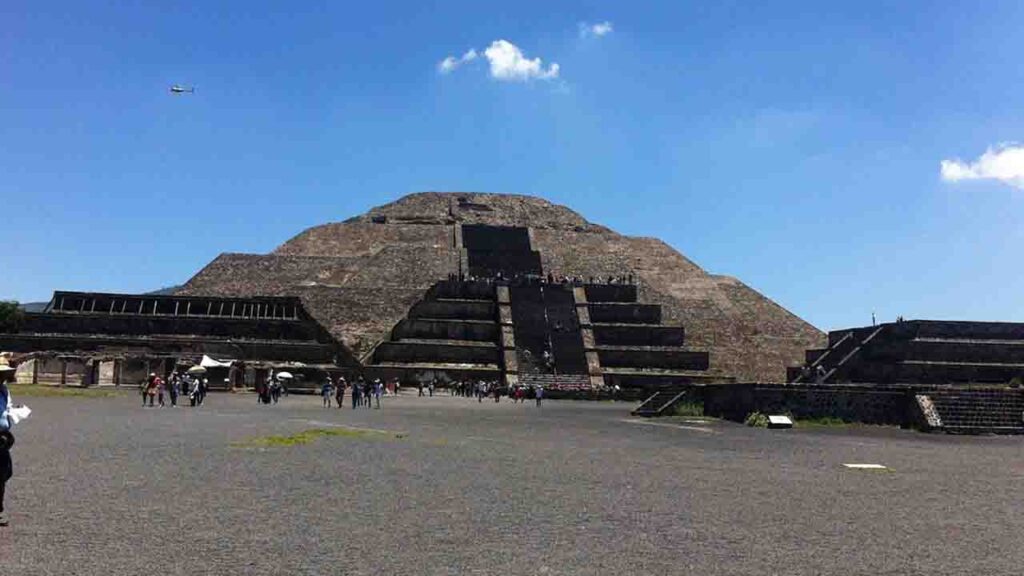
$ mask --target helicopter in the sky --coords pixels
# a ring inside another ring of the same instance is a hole
[[[195,90],[194,86],[187,88],[178,84],[175,84],[170,87],[169,91],[173,94],[182,94],[187,93],[192,94]]]

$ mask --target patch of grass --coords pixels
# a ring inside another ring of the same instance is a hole
[[[674,406],[671,415],[675,416],[698,417],[703,417],[704,413],[704,407],[702,402],[680,402]]]
[[[9,386],[12,395],[16,401],[20,398],[25,397],[78,397],[101,398],[113,397],[121,395],[124,391],[105,388],[60,387],[56,386],[29,384],[11,384]]]
[[[798,426],[821,427],[840,427],[856,425],[858,423],[845,421],[841,418],[831,417],[819,417],[815,418],[811,418],[795,420],[795,424]]]
[[[238,447],[281,447],[307,444],[321,437],[337,437],[380,440],[404,439],[407,434],[375,430],[347,428],[318,428],[303,431],[292,435],[275,435],[253,438],[243,441],[233,443],[232,445]]]

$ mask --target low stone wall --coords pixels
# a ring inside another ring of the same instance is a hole
[[[767,414],[790,414],[797,419],[826,418],[836,418],[851,422],[907,426],[917,424],[914,400],[915,388],[873,385],[811,385],[743,383],[739,384],[708,385],[701,388],[705,414],[742,422],[752,411]]]

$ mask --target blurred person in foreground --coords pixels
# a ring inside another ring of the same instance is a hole
[[[14,443],[14,435],[10,432],[15,420],[11,412],[13,404],[8,384],[15,382],[16,374],[14,367],[7,364],[6,359],[0,358],[0,527],[8,525],[9,521],[4,506],[6,482],[11,478],[13,471],[10,450]]]

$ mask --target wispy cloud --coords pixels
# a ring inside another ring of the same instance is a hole
[[[613,24],[609,21],[605,21],[599,23],[593,24],[586,22],[581,22],[579,25],[579,34],[581,38],[596,37],[601,37],[613,32]]]
[[[460,57],[449,56],[442,60],[438,65],[438,71],[443,74],[447,74],[453,71],[463,64],[477,59],[478,55],[475,49],[470,49]]]
[[[482,53],[489,63],[489,75],[496,80],[513,82],[517,81],[522,82],[533,80],[552,80],[558,78],[561,69],[557,63],[552,63],[546,67],[540,58],[527,58],[519,47],[503,39],[492,42]],[[478,58],[481,54],[474,49],[470,49],[460,57],[448,56],[436,65],[440,74],[449,74],[461,66]]]
[[[959,159],[942,160],[940,167],[941,178],[948,182],[957,182],[965,180],[976,180],[987,179],[996,180],[1020,189],[1024,189],[1024,146],[1014,143],[1006,143],[991,147],[974,162],[966,163]]]

